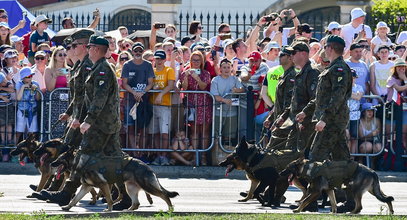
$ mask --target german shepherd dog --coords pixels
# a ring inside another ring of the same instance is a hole
[[[139,206],[138,193],[142,188],[146,193],[160,197],[167,203],[169,210],[173,210],[173,206],[170,199],[180,195],[176,192],[171,192],[162,187],[157,178],[153,170],[143,162],[137,159],[131,158],[130,160],[123,158],[122,162],[127,164],[122,171],[119,179],[123,180],[126,190],[132,201],[132,205],[128,210],[136,210]],[[90,170],[86,169],[86,164],[92,157],[82,153],[79,157],[79,161],[76,169],[81,170],[81,180],[82,186],[80,190],[70,202],[68,205],[62,207],[63,210],[68,210],[78,202],[94,187],[98,187],[105,196],[108,208],[103,211],[111,211],[113,206],[113,202],[109,185],[112,180],[107,179],[107,176],[96,170]],[[60,156],[60,158],[65,156],[66,152]]]
[[[240,170],[244,170],[246,173],[246,177],[251,181],[251,185],[247,195],[244,199],[238,200],[240,202],[245,202],[253,198],[258,199],[263,205],[268,206],[274,205],[279,208],[281,199],[288,187],[288,183],[285,178],[280,178],[277,168],[269,165],[256,169],[261,161],[268,155],[263,153],[253,144],[247,144],[244,136],[233,152],[226,157],[227,158],[218,164],[221,166],[226,166],[226,175],[235,169]],[[264,199],[259,193],[263,193],[267,186],[269,187]]]
[[[394,198],[390,196],[386,196],[381,190],[378,176],[374,171],[362,164],[353,164],[356,166],[355,170],[348,181],[343,182],[348,190],[353,194],[355,203],[355,209],[350,213],[355,214],[359,213],[362,209],[361,199],[364,193],[368,191],[380,201],[388,204],[390,214],[394,213],[392,202]],[[331,203],[332,212],[336,213],[337,209],[337,205],[333,187],[331,182],[332,180],[323,175],[318,175],[310,180],[310,184],[307,190],[307,195],[302,200],[299,207],[292,212],[300,212],[312,202],[318,199],[322,191],[326,191]],[[285,170],[284,170],[279,174],[284,176],[293,175],[293,177],[304,178],[304,173],[309,174],[312,167],[316,166],[315,162],[311,162],[308,160],[301,158],[290,163]],[[334,170],[338,173],[346,173],[349,168],[344,166],[343,170]],[[335,163],[335,161],[326,161],[323,163]],[[353,161],[349,163],[358,163]],[[344,161],[336,161],[340,163]]]
[[[35,140],[35,135],[31,134],[24,140],[17,144],[16,149],[15,149],[9,153],[13,156],[19,155],[19,160],[21,165],[25,165],[24,159],[27,157],[34,162],[35,166],[41,174],[41,179],[36,189],[37,193],[49,185],[51,181],[53,172],[50,165],[53,159],[49,158],[35,155],[34,152],[40,147],[41,143]]]

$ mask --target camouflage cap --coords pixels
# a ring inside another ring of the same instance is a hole
[[[280,52],[280,53],[284,53],[290,55],[292,55],[294,51],[294,48],[293,48],[289,46],[283,46]]]
[[[92,35],[89,40],[89,44],[98,45],[109,46],[109,41],[102,36]]]
[[[301,41],[296,41],[298,42],[294,42],[291,46],[294,50],[299,51],[304,51],[308,53],[309,53],[309,48],[307,44]]]
[[[329,43],[333,43],[335,42],[340,44],[344,46],[345,48],[345,42],[343,38],[339,36],[335,35],[332,35],[328,36],[327,40],[327,44]]]
[[[87,29],[81,29],[77,31],[70,36],[72,38],[72,42],[73,41],[80,39],[89,39],[91,35],[93,35],[95,32],[91,30]]]

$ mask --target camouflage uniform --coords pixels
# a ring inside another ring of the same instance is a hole
[[[350,159],[349,150],[347,144],[345,131],[349,120],[349,109],[347,104],[347,100],[350,99],[352,90],[352,74],[350,68],[344,61],[342,55],[332,62],[328,68],[319,76],[318,85],[315,99],[308,104],[304,110],[304,113],[308,116],[312,116],[313,122],[323,121],[327,124],[322,132],[317,132],[311,147],[310,159],[314,161],[322,161],[329,158],[330,153],[332,153],[332,160],[346,160]]]
[[[294,86],[296,72],[294,65],[284,72],[285,73],[281,76],[277,85],[276,92],[274,108],[274,113],[267,118],[268,121],[272,121],[277,119],[277,117],[283,113],[285,109],[289,108],[291,102]],[[272,137],[268,143],[267,148],[274,149],[278,149],[280,150],[285,149],[286,144],[280,144],[282,140],[286,139],[289,132],[289,128],[285,129],[279,128],[273,131]]]
[[[84,121],[92,126],[87,131],[83,136],[83,139],[80,148],[84,153],[88,154],[101,153],[108,156],[117,156],[122,155],[122,151],[120,147],[119,133],[121,125],[119,107],[119,88],[114,71],[105,58],[100,58],[93,66],[87,78],[86,78],[84,87],[85,91],[84,101],[87,111]]]
[[[289,108],[284,111],[281,117],[287,120],[288,116],[293,123],[297,114],[302,111],[305,106],[315,97],[315,90],[316,90],[319,72],[318,70],[313,68],[309,60],[302,69],[300,73],[296,74],[295,79],[294,85],[293,96]],[[298,126],[293,126],[292,130],[290,131],[286,145],[286,149],[302,150],[308,147],[309,140],[312,135],[314,128],[314,124],[311,120],[311,116],[307,116],[301,124],[304,128],[303,130],[299,130]]]

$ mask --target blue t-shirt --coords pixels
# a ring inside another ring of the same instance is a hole
[[[121,78],[125,78],[128,80],[127,84],[135,91],[140,91],[140,92],[144,91],[146,87],[148,84],[148,79],[150,78],[154,78],[155,76],[154,71],[150,62],[146,61],[143,61],[143,63],[139,65],[137,65],[131,60],[129,60],[123,65]],[[135,102],[134,98],[131,94],[129,100],[129,102]]]
[[[35,94],[36,94],[33,90],[29,89],[25,89],[23,93],[22,99],[19,101],[18,102],[18,109],[22,111],[25,111],[31,108],[33,111],[37,106],[37,102],[35,98]],[[17,93],[24,84],[22,80],[20,80],[16,85],[16,89]],[[36,85],[38,87],[36,88],[40,88],[39,84],[35,81],[32,81],[32,84]]]
[[[43,43],[49,43],[50,39],[49,35],[44,31],[42,35],[41,35],[36,31],[35,31],[31,34],[30,39],[29,46],[28,57],[33,57],[35,54],[36,53],[32,51],[32,43],[35,43],[37,47],[38,46]]]
[[[358,63],[354,63],[349,60],[351,59],[349,59],[345,61],[348,65],[351,68],[355,70],[358,76],[358,77],[355,82],[357,84],[361,86],[365,92],[367,91],[366,84],[366,82],[370,82],[370,73],[368,68],[366,64],[362,61],[361,61]]]

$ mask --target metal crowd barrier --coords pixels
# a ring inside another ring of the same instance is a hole
[[[25,102],[23,101],[19,101],[15,100],[16,94],[13,94],[11,100],[7,103],[0,99],[0,108],[3,108],[2,111],[5,115],[0,116],[1,117],[5,116],[4,124],[0,130],[0,134],[4,134],[5,140],[1,140],[3,144],[0,145],[0,149],[14,149],[17,141],[16,138],[16,127],[18,118],[17,117],[17,111],[19,111],[18,107],[18,103]],[[43,141],[44,137],[43,135],[44,133],[44,104],[43,99],[44,101],[44,95],[41,91],[37,89],[36,91],[40,96],[40,100],[36,100],[37,106],[37,112],[35,113],[37,116],[38,131],[34,133],[39,133],[39,141]],[[8,133],[6,126],[11,124],[12,128],[12,134],[13,140],[7,140]],[[11,113],[9,108],[12,108],[13,113]],[[14,118],[14,123],[10,123],[9,121],[13,121]],[[7,141],[11,141],[11,143],[6,143]]]
[[[58,121],[59,117],[60,114],[64,113],[67,109],[69,105],[70,101],[69,92],[69,88],[58,88],[54,90],[49,94],[48,104],[49,102],[48,109],[48,116],[47,131],[47,135],[48,139],[58,138],[63,136],[62,135],[64,134],[65,124],[61,123],[57,124],[53,127],[53,124]]]

